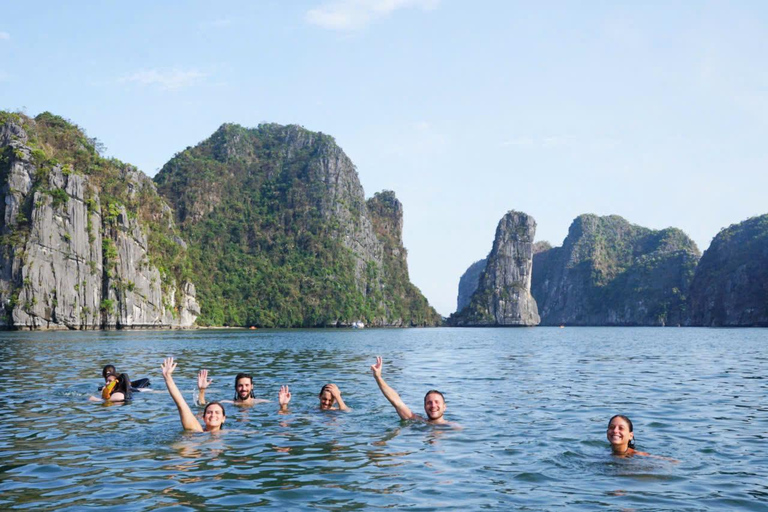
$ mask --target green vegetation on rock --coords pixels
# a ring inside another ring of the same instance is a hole
[[[175,208],[176,218],[189,247],[201,313],[197,323],[204,325],[279,327],[303,327],[347,325],[360,319],[369,325],[435,325],[439,317],[407,279],[403,248],[391,238],[391,231],[383,215],[369,214],[354,166],[328,135],[308,131],[300,127],[264,124],[252,130],[227,123],[205,141],[174,156],[155,177],[159,190]],[[379,200],[374,197],[368,206],[381,214]],[[402,262],[392,255],[397,250],[403,251]]]
[[[678,325],[686,323],[689,316],[689,289],[700,253],[694,242],[679,229],[671,228],[657,231],[631,224],[619,216],[582,215],[573,221],[562,247],[541,251],[534,255],[532,289],[544,325]]]
[[[8,301],[2,325],[17,328],[161,327],[180,324],[167,321],[185,301],[194,311],[193,296],[182,290],[182,284],[188,282],[191,268],[167,203],[157,194],[154,182],[130,165],[101,155],[103,147],[98,140],[88,137],[82,129],[62,117],[46,112],[32,118],[20,113],[0,112],[0,179],[7,208],[0,220],[3,246],[0,256],[0,297],[27,296],[23,311],[16,309],[16,301]],[[149,276],[157,276],[159,288],[148,285]],[[46,296],[58,286],[59,292],[50,301]],[[163,310],[161,303],[174,305],[174,311]],[[105,313],[100,320],[91,314],[99,310]],[[185,326],[193,321],[193,317],[185,316]],[[136,287],[135,278],[141,278],[141,286]],[[98,308],[100,303],[115,306]],[[18,212],[9,219],[8,211]],[[27,286],[30,274],[36,276]],[[42,303],[48,307],[34,307]]]
[[[384,245],[382,281],[387,284],[386,288],[377,292],[385,304],[388,318],[402,319],[402,325],[436,325],[441,321],[440,316],[429,305],[427,300],[416,286],[410,282],[407,264],[407,253],[402,244],[403,206],[392,191],[376,192],[366,203],[376,235]]]
[[[692,308],[691,325],[717,326],[768,326],[768,215],[761,215],[730,226],[720,231],[701,258],[691,285]]]

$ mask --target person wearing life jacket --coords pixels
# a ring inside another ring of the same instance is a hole
[[[132,391],[130,378],[127,374],[123,373],[116,375],[113,373],[105,373],[105,385],[101,390],[101,398],[90,397],[91,402],[92,401],[123,402],[131,399]]]
[[[102,375],[105,381],[105,386],[99,387],[99,391],[103,391],[104,387],[109,383],[108,376],[112,375],[116,377],[118,374],[114,365],[108,364],[103,367],[102,371]],[[142,378],[131,382],[131,391],[136,392],[146,388],[150,388],[150,382],[148,378]]]

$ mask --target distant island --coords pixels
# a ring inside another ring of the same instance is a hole
[[[644,326],[768,326],[768,215],[752,218],[721,231],[702,256],[692,240],[682,230],[671,228],[657,231],[635,225],[616,215],[601,217],[589,213],[575,218],[561,247],[553,247],[547,242],[534,243],[530,277],[522,278],[503,294],[489,284],[489,274],[498,273],[499,230],[489,257],[472,264],[460,279],[456,313],[449,318],[451,325],[507,325],[502,322],[466,322],[466,317],[476,316],[477,304],[487,300],[491,289],[508,308],[510,299],[530,281],[530,292],[534,299],[540,322],[527,322],[519,325]],[[499,307],[491,302],[486,311]]]
[[[442,319],[410,281],[402,238],[403,207],[393,192],[383,191],[366,200],[353,164],[331,137],[295,126],[262,125],[252,130],[226,123],[207,140],[176,155],[152,180],[129,164],[99,156],[96,142],[70,121],[46,112],[33,118],[5,111],[0,114],[0,181],[6,206],[0,227],[3,243],[0,258],[0,298],[4,306],[0,327],[22,329],[164,328],[202,326],[310,327],[365,325],[370,326],[440,326]]]
[[[331,136],[292,125],[263,124],[253,129],[225,123],[205,141],[177,153],[152,180],[130,164],[100,155],[98,142],[70,121],[47,112],[32,118],[20,113],[0,112],[0,185],[5,207],[0,220],[0,329],[110,329],[187,328],[197,326],[278,327],[532,326],[537,325],[768,326],[768,215],[752,218],[721,231],[703,255],[685,233],[675,227],[657,231],[633,225],[619,216],[583,215],[575,219],[561,247],[535,241],[536,220],[522,212],[511,211],[500,220],[488,257],[474,263],[460,279],[456,313],[444,320],[410,281],[402,236],[404,207],[392,191],[383,190],[366,199],[354,165]]]

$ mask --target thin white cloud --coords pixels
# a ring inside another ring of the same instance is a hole
[[[0,31],[0,40],[10,40],[11,37],[9,33]]]
[[[305,19],[308,23],[330,30],[351,31],[362,29],[375,20],[387,17],[396,10],[412,8],[419,8],[425,11],[436,9],[440,0],[328,0],[319,7],[306,12]]]
[[[144,86],[158,86],[165,90],[173,90],[191,86],[201,82],[208,74],[195,70],[185,70],[174,68],[175,69],[163,70],[155,69],[143,70],[121,77],[118,82],[125,83],[135,83]]]

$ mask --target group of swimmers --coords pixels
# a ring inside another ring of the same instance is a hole
[[[170,395],[177,407],[183,429],[198,432],[215,432],[220,430],[226,419],[226,412],[222,402],[218,401],[206,402],[206,390],[213,381],[208,378],[208,370],[199,370],[198,377],[199,404],[204,406],[202,418],[204,426],[200,422],[190,408],[174,381],[173,373],[177,366],[173,357],[167,357],[161,365],[163,377]],[[381,392],[394,408],[401,419],[427,422],[431,424],[448,424],[444,417],[446,405],[443,393],[434,389],[428,391],[424,398],[424,408],[425,416],[415,413],[405,404],[397,392],[386,383],[382,376],[383,362],[381,357],[377,357],[375,363],[370,367],[374,378]],[[608,421],[607,438],[611,446],[613,456],[650,455],[635,449],[633,425],[630,419],[623,415],[615,415]],[[123,373],[118,374],[114,366],[108,365],[101,371],[106,383],[102,390],[102,400],[115,402],[129,400],[132,392],[149,385],[148,379],[140,379],[132,384],[127,375]],[[240,372],[235,379],[235,394],[232,403],[243,405],[251,405],[269,400],[258,399],[254,393],[252,375]],[[349,410],[342,397],[340,389],[334,384],[330,383],[323,386],[318,396],[320,410]],[[286,413],[291,399],[291,394],[288,386],[282,385],[278,394],[279,413]]]

